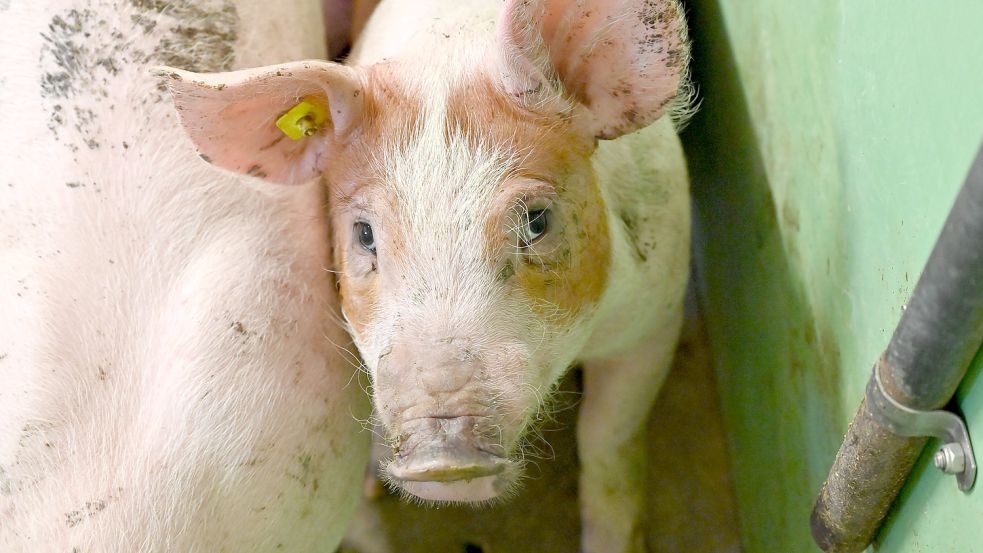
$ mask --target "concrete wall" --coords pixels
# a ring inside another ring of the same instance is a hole
[[[885,347],[983,135],[983,1],[957,0],[933,3],[904,0],[689,0],[697,79],[704,105],[684,135],[694,179],[700,282],[730,448],[744,546],[747,553],[792,553],[817,551],[809,535],[809,512],[849,421],[858,406],[873,363]],[[978,521],[983,519],[983,489],[962,495],[951,477],[943,477],[929,466],[930,450],[922,458],[872,551],[892,552],[983,551]],[[958,396],[976,444],[983,444],[983,386],[972,386],[983,362],[979,357]]]

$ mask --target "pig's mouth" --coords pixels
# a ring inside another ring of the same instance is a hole
[[[425,423],[426,428],[406,436],[386,470],[389,481],[409,494],[425,500],[449,502],[475,503],[488,501],[499,497],[512,487],[519,473],[519,464],[506,458],[504,448],[470,432],[474,425],[474,417],[455,417],[451,418],[433,418]]]
[[[392,482],[405,491],[419,498],[433,501],[462,502],[468,503],[483,502],[497,498],[510,488],[514,480],[513,474],[514,463],[502,457],[485,453],[468,457],[396,457],[387,469]]]

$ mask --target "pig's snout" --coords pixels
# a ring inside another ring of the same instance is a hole
[[[479,422],[479,417],[461,416],[457,417],[432,417],[410,421],[415,423],[411,433],[406,434],[395,457],[387,470],[393,481],[406,491],[420,498],[439,501],[478,502],[495,498],[507,488],[511,480],[511,469],[514,463],[505,458],[503,447],[474,431]]]
[[[423,347],[410,343],[398,343],[388,350],[384,359],[380,359],[381,368],[384,372],[392,374],[392,378],[406,379],[408,383],[414,383],[420,386],[426,394],[454,393],[466,387],[481,370],[481,366],[477,358],[470,350],[444,347],[445,344],[434,341],[430,347]],[[453,339],[443,339],[447,342]]]

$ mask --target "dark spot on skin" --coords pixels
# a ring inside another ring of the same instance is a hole
[[[205,154],[199,154],[199,157],[204,161],[210,164],[212,163],[212,159],[208,156]]]
[[[246,174],[252,176],[257,176],[257,175],[263,171],[261,171],[262,167],[257,164],[253,164],[246,172]]]
[[[282,134],[268,144],[260,148],[260,151],[265,151],[279,143],[279,142],[286,136]]]
[[[53,62],[55,68],[51,71],[41,74],[41,88],[43,97],[66,98],[78,91],[75,83],[91,69],[85,65],[85,58],[90,49],[79,40],[83,28],[92,16],[92,11],[72,9],[64,15],[55,15],[48,26],[48,33],[41,32],[43,41],[41,52],[42,65]]]
[[[505,283],[515,275],[514,267],[511,260],[506,262],[504,267],[500,270],[496,276],[496,280],[501,283]]]
[[[378,359],[380,362],[386,357],[391,354],[393,350],[392,346],[388,346],[384,351],[380,353]]]
[[[84,136],[92,134],[93,126],[95,122],[96,118],[94,111],[90,109],[74,106],[73,111],[75,118],[74,128],[80,135]]]
[[[124,149],[128,149],[129,148],[129,144],[125,141],[122,142],[122,146]]]
[[[18,447],[22,449],[26,447],[29,441],[33,438],[40,435],[44,429],[41,424],[36,424],[28,423],[22,428],[21,435],[18,440]]]
[[[47,128],[55,134],[56,141],[57,139],[57,131],[59,127],[63,126],[65,122],[61,112],[62,108],[60,105],[55,105],[52,112],[50,114]]]
[[[153,54],[154,58],[163,64],[197,72],[213,72],[229,70],[234,59],[234,46],[238,35],[239,17],[234,3],[228,0],[130,0],[132,5],[142,12],[140,21],[154,21],[153,30],[163,36]],[[148,33],[147,25],[140,25]]]
[[[676,48],[668,51],[667,56],[667,62],[670,67],[680,67],[685,64],[686,59],[686,55],[685,50],[680,48]]]
[[[640,262],[647,262],[647,256],[640,246],[638,234],[638,227],[636,215],[627,211],[621,211],[618,215],[624,226],[628,239],[634,250],[635,255]]]
[[[660,18],[661,14],[643,11],[642,15],[641,20],[643,24],[647,29],[654,30],[659,28]]]
[[[157,24],[157,21],[141,13],[142,14],[137,14],[131,15],[131,21],[137,26],[142,29],[144,33],[148,34],[153,31]]]
[[[66,520],[66,525],[71,528],[76,526],[85,520],[101,512],[106,506],[106,502],[102,500],[94,500],[85,503],[83,507],[77,510],[71,511],[65,514]]]
[[[97,60],[95,64],[96,66],[101,67],[108,73],[111,75],[115,75],[119,72],[119,68],[115,60],[109,57],[105,57]]]
[[[245,467],[252,468],[257,466],[264,460],[257,457],[254,457],[239,465],[241,467]],[[265,509],[265,507],[262,508]]]
[[[307,478],[310,472],[310,468],[312,457],[310,453],[299,455],[297,459],[301,466],[302,472],[301,480],[306,481]]]
[[[237,333],[242,334],[246,334],[246,330],[244,326],[241,322],[235,321],[237,322],[232,323],[231,328],[233,328]]]
[[[125,25],[118,29],[114,25],[124,23],[116,19],[113,23],[100,17],[96,11],[85,8],[75,8],[53,15],[45,31],[40,33],[42,40],[39,59],[41,75],[39,84],[41,97],[49,103],[48,127],[59,141],[59,133],[71,128],[75,131],[66,145],[72,152],[78,152],[80,145],[92,150],[100,147],[102,132],[99,121],[91,108],[93,100],[97,103],[109,97],[123,68],[129,65],[146,63],[147,56],[131,47],[133,42],[127,38],[134,33]]]
[[[83,183],[79,182],[65,182],[66,186],[70,188],[77,188],[86,186]]]
[[[13,483],[10,477],[8,476],[4,467],[0,466],[0,495],[11,495],[13,491]]]
[[[310,494],[313,498],[320,486],[316,476],[320,471],[322,467],[323,458],[321,454],[316,455],[307,452],[298,454],[295,458],[299,467],[299,474],[289,471],[285,474],[290,478],[297,481],[303,488],[310,488]]]

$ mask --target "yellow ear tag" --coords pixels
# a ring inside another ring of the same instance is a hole
[[[285,134],[294,141],[316,134],[327,118],[327,111],[325,107],[305,100],[299,103],[281,116],[276,122],[276,126]]]

